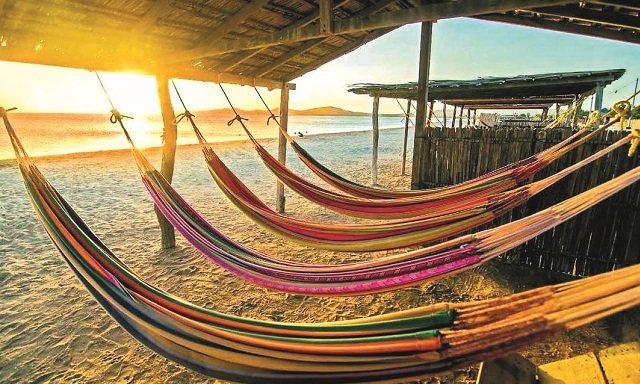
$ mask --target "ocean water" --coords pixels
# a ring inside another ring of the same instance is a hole
[[[10,113],[10,120],[21,141],[31,156],[44,156],[83,152],[90,152],[130,148],[119,125],[109,123],[109,115],[93,114],[52,114]],[[289,122],[289,132],[297,136],[312,136],[324,134],[368,131],[370,135],[372,125],[370,116],[291,116]],[[162,145],[162,124],[160,116],[141,116],[125,120],[125,125],[137,146],[142,148],[149,147],[157,147]],[[227,125],[227,118],[196,114],[196,123],[209,142],[246,141],[246,136],[239,124]],[[272,138],[277,136],[277,128],[273,123],[266,125],[266,116],[250,116],[246,124],[257,138]],[[197,140],[187,120],[178,125],[178,145],[195,144]],[[0,132],[0,160],[12,159],[14,154],[3,128]],[[380,117],[380,129],[398,128],[404,126],[401,117]]]

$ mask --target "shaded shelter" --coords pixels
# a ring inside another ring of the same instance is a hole
[[[426,119],[429,126],[433,112],[433,102],[438,101],[446,105],[454,105],[452,124],[454,126],[458,109],[459,126],[462,125],[463,109],[468,111],[468,120],[470,120],[470,112],[482,109],[541,109],[545,116],[550,106],[570,105],[586,94],[592,93],[601,94],[605,86],[618,79],[625,73],[625,69],[612,69],[610,70],[570,72],[512,76],[508,77],[485,77],[469,80],[429,80],[428,85],[429,90],[427,100],[431,105],[429,115]],[[377,99],[384,98],[415,100],[419,99],[419,83],[410,82],[399,84],[376,84],[364,83],[351,85],[348,91],[357,94],[365,94],[374,98],[374,121],[377,114]],[[423,185],[424,178],[419,167],[426,155],[420,144],[425,139],[416,128],[414,144],[414,167],[412,171],[412,189]],[[374,122],[374,140],[372,174],[376,173],[377,164],[375,155],[377,150],[375,137],[377,136],[376,124]],[[596,105],[596,109],[602,108],[600,96],[600,104]]]
[[[359,0],[257,0],[249,1],[199,0],[145,0],[141,1],[109,0],[60,0],[44,2],[37,0],[0,0],[0,60],[104,71],[126,71],[157,76],[165,129],[162,174],[171,181],[177,135],[166,82],[172,78],[256,86],[282,90],[281,114],[286,115],[289,89],[295,89],[291,81],[403,25],[423,22],[421,63],[427,64],[429,60],[430,23],[442,19],[461,17],[475,17],[636,43],[640,43],[639,8],[634,0],[576,2],[572,0],[513,0],[496,2],[491,0],[440,0],[436,1],[396,0],[363,1]],[[163,230],[163,247],[174,245],[170,226],[159,216]],[[417,104],[417,116],[424,116],[426,101]],[[284,210],[283,189],[279,186],[279,208]],[[428,73],[421,71],[420,82],[426,84]],[[428,89],[424,86],[422,94],[427,95]],[[425,119],[419,119],[419,127]]]

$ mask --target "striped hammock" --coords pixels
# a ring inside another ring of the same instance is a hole
[[[284,215],[273,210],[262,201],[227,167],[207,142],[193,120],[192,116],[188,114],[189,120],[200,143],[211,175],[218,186],[229,200],[248,217],[261,226],[276,235],[306,246],[327,250],[359,252],[395,249],[425,244],[453,236],[490,222],[497,217],[524,203],[532,196],[553,184],[560,178],[628,142],[628,137],[559,173],[560,176],[552,176],[541,181],[500,193],[496,193],[486,196],[470,196],[468,200],[464,199],[446,202],[440,207],[433,207],[430,212],[413,218],[389,220],[384,222],[347,224],[312,221]],[[146,164],[140,164],[141,172],[148,172],[154,168]],[[537,169],[540,163],[532,166]]]
[[[200,307],[164,291],[144,281],[103,244],[31,161],[12,130],[4,110],[0,110],[12,142],[28,195],[36,214],[52,241],[75,275],[98,302],[121,326],[140,342],[159,354],[196,371],[224,380],[247,383],[275,382],[280,383],[346,383],[391,382],[414,379],[467,366],[480,361],[500,356],[636,305],[640,304],[640,265],[568,283],[540,288],[503,298],[467,303],[438,304],[366,318],[320,323],[294,323],[263,321],[229,315]],[[552,214],[546,221],[557,215],[571,215],[599,198],[600,193],[608,195],[639,179],[640,173],[637,169],[605,184],[607,188],[584,197],[581,203],[568,212]]]
[[[375,219],[412,218],[428,215],[441,215],[444,207],[455,210],[466,207],[469,202],[512,189],[522,182],[530,178],[550,164],[570,151],[581,145],[618,121],[618,117],[595,130],[584,129],[577,132],[557,145],[517,163],[505,166],[498,170],[469,182],[458,185],[460,188],[449,187],[429,190],[426,194],[423,190],[418,194],[411,192],[411,196],[405,196],[392,198],[368,197],[356,197],[326,189],[298,175],[279,161],[264,148],[251,133],[242,120],[239,121],[261,159],[269,171],[279,180],[301,196],[315,203],[348,216]],[[284,129],[279,129],[292,145],[297,145]],[[381,189],[372,189],[378,193]]]

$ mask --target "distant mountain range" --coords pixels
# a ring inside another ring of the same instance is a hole
[[[301,110],[289,109],[289,116],[370,116],[371,113],[350,111],[337,107],[328,106],[322,107]],[[233,111],[228,108],[220,109],[201,111],[197,112],[200,114],[217,116],[219,115],[228,116],[233,116]],[[269,113],[264,110],[244,110],[236,109],[241,116],[247,116],[266,115]],[[380,114],[380,116],[388,117],[403,116],[402,114]],[[279,109],[275,108],[272,112],[277,115],[279,113]]]

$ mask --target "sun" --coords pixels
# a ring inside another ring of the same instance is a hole
[[[129,73],[99,73],[101,80],[114,106],[124,115],[137,116],[153,114],[158,114],[160,110],[159,101],[157,93],[155,77],[151,76]]]

